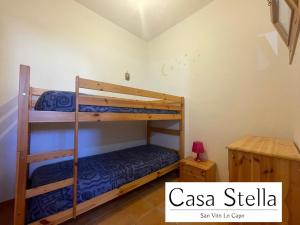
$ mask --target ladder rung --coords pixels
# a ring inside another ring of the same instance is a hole
[[[178,136],[180,135],[180,130],[169,129],[165,128],[154,127],[150,127],[151,131],[154,132],[166,134]]]
[[[65,157],[69,156],[73,156],[74,154],[74,150],[72,149],[68,150],[60,150],[43,153],[39,154],[27,155],[27,163],[33,163],[48,160],[52,159]]]
[[[26,190],[26,198],[30,198],[43,194],[53,191],[69,186],[73,184],[73,178],[68,178],[70,179],[67,179],[53,183],[45,185],[30,189]]]

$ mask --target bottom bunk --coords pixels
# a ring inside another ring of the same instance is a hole
[[[166,148],[154,145],[143,145],[109,153],[81,158],[78,164],[78,172],[77,213],[78,215],[91,209],[146,183],[177,168],[179,157],[177,152]],[[41,224],[44,222],[51,222],[56,224],[72,218],[72,194],[72,186],[68,187],[35,197],[29,200],[27,214],[27,223],[37,221],[39,222],[31,224]],[[30,184],[32,188],[72,177],[73,169],[73,162],[71,160],[47,165],[40,167],[33,172]],[[45,220],[39,221],[38,220],[45,218]]]

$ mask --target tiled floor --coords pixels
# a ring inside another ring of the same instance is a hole
[[[164,185],[166,181],[176,181],[176,173],[172,173],[143,186],[106,204],[88,212],[80,216],[75,220],[70,220],[62,225],[155,225],[170,224],[176,225],[176,223],[164,223]],[[11,218],[12,212],[7,212],[4,215],[1,209],[0,216],[2,222],[3,215],[8,221],[4,224],[0,225],[11,225],[12,223]],[[180,223],[180,225],[192,225],[199,224],[201,223]],[[10,214],[9,218],[6,217]],[[11,211],[12,208],[8,209]]]

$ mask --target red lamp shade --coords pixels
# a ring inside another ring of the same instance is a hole
[[[200,154],[205,152],[204,146],[202,142],[198,141],[194,141],[196,142],[193,142],[192,152],[197,153],[197,157],[194,159],[197,161],[201,161]]]
[[[203,143],[199,141],[197,141],[193,142],[192,152],[193,151],[195,153],[204,153],[205,151]]]

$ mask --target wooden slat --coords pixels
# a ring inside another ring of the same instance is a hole
[[[152,127],[150,128],[152,132],[154,132],[166,134],[170,135],[179,136],[180,134],[180,130],[169,129],[156,127]]]
[[[37,88],[31,87],[32,92],[32,96],[40,96],[45,92],[50,90],[47,89]]]
[[[29,122],[32,123],[38,123],[47,122],[51,123],[52,122],[74,122],[75,120],[75,112],[65,112],[47,111],[30,111],[29,114]]]
[[[180,106],[181,105],[181,101],[177,101],[163,100],[151,100],[152,103],[159,103],[164,104],[175,105]]]
[[[137,101],[150,103],[157,104],[171,105],[173,106],[175,105],[180,106],[181,104],[181,100],[176,101],[164,100],[137,100],[128,98],[112,97],[108,96],[92,95],[88,95],[83,93],[79,93],[81,97],[82,96],[95,97],[102,98],[106,98],[110,100],[114,100],[127,101]]]
[[[18,107],[18,121],[17,152],[17,157],[16,166],[17,164],[16,173],[16,186],[15,197],[14,220],[14,225],[25,225],[25,201],[28,166],[26,162],[26,157],[28,153],[29,145],[29,131],[28,114],[29,110],[30,84],[30,66],[20,65],[19,82]]]
[[[73,149],[69,150],[60,150],[49,152],[39,154],[29,155],[27,157],[27,163],[33,163],[47,160],[59,158],[70,156],[73,156]]]
[[[26,198],[30,198],[43,194],[56,190],[66,187],[67,187],[73,184],[73,178],[68,178],[70,179],[67,179],[53,183],[45,185],[30,189],[26,190]]]
[[[79,115],[78,117],[79,109],[79,76],[76,76],[75,86],[76,100],[77,105],[76,103],[75,119],[74,136],[74,150],[73,169],[73,175],[74,179],[73,190],[73,216],[74,220],[76,218],[77,202],[77,185],[78,167],[78,141],[79,123]]]
[[[113,190],[79,204],[77,206],[76,214],[77,216],[86,212],[113,199],[118,197],[135,189],[138,187],[166,174],[178,168],[180,163],[176,162],[177,163],[171,164],[171,165],[161,169],[148,175],[136,180],[124,185],[119,188]],[[73,213],[72,208],[64,211],[50,216],[37,221],[28,225],[42,225],[47,224],[56,225],[66,221],[73,217]]]
[[[72,218],[73,213],[73,209],[71,208],[72,209],[65,210],[47,217],[31,223],[27,225],[57,225],[62,223]]]
[[[32,89],[30,86],[29,91],[29,100],[28,98],[29,104],[29,110],[31,110],[32,106],[33,108],[32,97]]]
[[[79,97],[79,104],[86,105],[107,106],[122,107],[135,108],[150,109],[154,109],[173,110],[180,111],[182,107],[171,105],[165,104],[149,101],[134,100],[126,99],[121,99],[109,97],[94,96],[82,95],[80,96]]]
[[[181,98],[182,106],[182,110],[181,112],[182,118],[179,122],[180,137],[179,138],[179,154],[181,159],[185,158],[185,101],[184,97]]]
[[[181,114],[149,114],[129,113],[93,113],[79,112],[79,121],[81,122],[110,121],[114,121],[143,120],[180,120],[181,118]]]
[[[37,102],[37,99],[31,99],[31,108],[34,108]]]
[[[105,113],[83,112],[79,112],[79,122],[112,121],[117,121],[140,120],[181,120],[181,114],[155,114],[123,113]],[[75,112],[67,112],[45,111],[29,111],[29,123],[44,123],[75,122]]]
[[[112,189],[114,190],[105,193],[92,199],[91,199],[80,204],[78,204],[77,211],[77,215],[79,215],[88,211],[96,207],[106,203],[113,199],[114,199],[122,195],[120,192],[119,188],[115,189]],[[125,194],[124,192],[123,194]]]
[[[157,92],[140,89],[134,88],[118,85],[102,82],[95,81],[86,79],[80,78],[79,83],[80,88],[90,89],[116,93],[131,95],[146,97],[159,99],[166,100],[176,101],[180,101],[180,97],[166,94]]]

